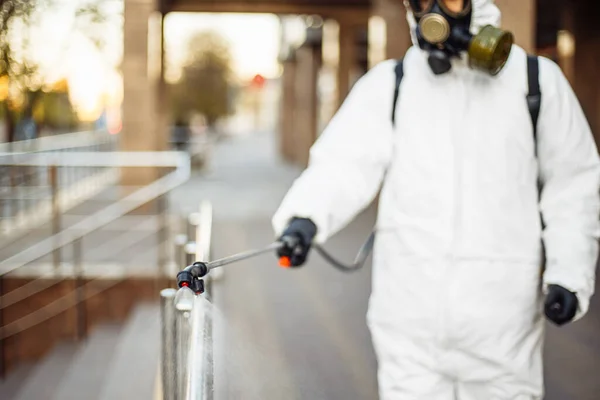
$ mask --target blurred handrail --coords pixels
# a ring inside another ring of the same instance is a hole
[[[96,194],[118,179],[118,171],[114,168],[90,168],[83,171],[76,171],[72,168],[63,168],[58,176],[60,180],[51,178],[55,172],[44,167],[24,167],[6,164],[2,162],[14,155],[41,154],[49,153],[63,154],[75,151],[98,152],[116,151],[120,136],[111,134],[106,130],[93,130],[91,131],[81,131],[6,143],[0,143],[0,189],[2,193],[0,201],[0,237],[4,239],[15,238],[26,231],[51,220],[58,221],[58,213],[78,205]],[[60,182],[61,191],[53,191],[53,185],[58,186]]]
[[[34,152],[51,151],[69,149],[91,146],[112,141],[116,141],[116,135],[112,135],[105,130],[94,130],[90,131],[82,131],[55,135],[28,140],[19,141],[8,143],[0,143],[0,154],[5,153],[5,154],[19,152]]]
[[[182,163],[189,162],[189,156],[182,152],[172,151],[126,152],[118,151],[110,152],[88,152],[52,153],[14,153],[0,154],[0,161],[2,165],[21,166],[42,166],[53,165],[63,167],[177,167]]]
[[[189,156],[181,152],[105,152],[101,153],[65,153],[57,157],[51,154],[19,155],[10,155],[5,163],[13,165],[48,165],[48,163],[59,166],[73,166],[80,165],[90,166],[151,167],[176,167],[174,171],[114,203],[73,225],[69,231],[62,231],[0,262],[0,275],[4,275],[21,267],[73,242],[106,225],[147,203],[167,193],[189,179],[190,173],[190,161]]]

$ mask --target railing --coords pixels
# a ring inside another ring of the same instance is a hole
[[[47,222],[52,222],[53,233],[57,233],[61,228],[60,213],[83,202],[101,191],[118,180],[118,169],[102,167],[80,169],[68,166],[28,165],[13,165],[4,163],[5,157],[17,154],[68,154],[74,152],[100,152],[115,151],[117,146],[117,136],[102,130],[100,131],[78,132],[17,142],[0,144],[0,238],[8,239]]]
[[[159,223],[157,227],[160,244],[166,244],[166,231],[167,193],[189,179],[190,173],[190,159],[186,154],[179,152],[75,152],[59,153],[48,152],[46,153],[27,153],[5,154],[0,157],[3,164],[15,167],[78,168],[108,168],[141,167],[171,170],[151,183],[142,187],[68,227],[5,259],[0,262],[0,376],[4,373],[6,365],[6,340],[63,312],[75,307],[77,324],[77,338],[85,338],[87,314],[83,302],[115,285],[124,279],[123,274],[116,273],[85,274],[82,244],[84,238],[131,212],[152,202],[158,202]],[[73,246],[73,264],[71,268],[53,269],[46,274],[39,272],[39,268],[33,269],[34,274],[28,283],[9,292],[4,291],[3,283],[7,274],[16,274],[32,266],[34,262],[68,246]],[[17,303],[66,279],[74,279],[74,289],[42,307],[9,323],[5,323],[5,312],[6,308]],[[167,268],[164,254],[159,257],[160,262],[158,274],[161,279],[173,275]]]
[[[201,296],[195,296],[192,309],[179,309],[175,303],[178,290],[170,288],[161,291],[162,350],[161,371],[161,395],[163,400],[213,400],[214,382],[212,338],[213,318],[208,300]],[[183,256],[188,266],[196,260],[211,261],[212,208],[210,203],[204,202],[200,208],[200,212],[190,215],[187,220],[188,228],[187,244],[181,246],[185,241],[180,238],[176,247]],[[205,282],[206,293],[202,295],[210,299],[212,286],[210,279]]]

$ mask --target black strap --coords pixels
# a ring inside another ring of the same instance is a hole
[[[541,104],[541,94],[539,80],[539,60],[537,56],[533,55],[528,55],[527,61],[528,79],[529,91],[527,97],[527,102],[533,126],[534,140],[537,145],[537,126]]]
[[[403,61],[401,58],[397,63],[395,69],[395,89],[393,101],[392,116],[392,124],[395,126],[396,109],[399,96],[399,91],[401,82],[404,74],[403,69]]]
[[[533,55],[528,55],[527,61],[528,79],[528,88],[527,102],[533,127],[534,150],[537,158],[538,153],[537,130],[537,126],[541,105],[541,94],[539,80],[539,60],[537,56]],[[543,188],[543,183],[538,175],[537,185],[538,187],[538,200],[540,202]],[[542,214],[540,212],[540,222],[543,230],[546,226]],[[542,243],[542,253],[543,265],[545,265],[545,250]]]

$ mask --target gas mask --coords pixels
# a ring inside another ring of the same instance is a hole
[[[416,36],[420,47],[429,53],[428,62],[434,74],[441,75],[450,71],[452,58],[461,58],[461,53],[466,52],[468,55],[469,67],[486,72],[491,75],[497,75],[506,64],[514,41],[512,33],[497,28],[491,25],[484,26],[477,35],[471,35],[470,30],[472,11],[471,0],[464,0],[463,10],[459,12],[452,12],[445,5],[443,0],[408,0],[411,9],[417,22]]]

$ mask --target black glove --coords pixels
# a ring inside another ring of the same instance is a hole
[[[545,314],[547,318],[559,326],[564,325],[572,321],[575,316],[578,309],[578,299],[575,293],[571,292],[563,287],[558,285],[549,285],[545,303]]]
[[[277,254],[280,259],[281,266],[298,267],[305,263],[313,240],[317,232],[317,227],[310,219],[302,218],[293,218],[292,220],[279,239],[284,245],[277,250]],[[284,264],[289,261],[289,265]]]

